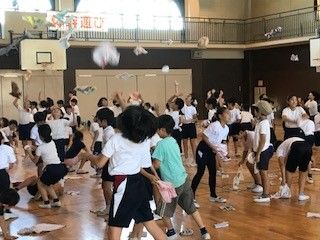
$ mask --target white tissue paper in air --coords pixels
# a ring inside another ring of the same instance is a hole
[[[117,66],[119,63],[120,57],[120,53],[118,52],[116,47],[114,46],[109,42],[104,42],[99,46],[94,49],[92,54],[92,58],[95,63],[102,68],[103,68],[109,64],[109,65],[113,66]]]

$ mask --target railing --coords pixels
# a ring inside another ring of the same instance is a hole
[[[122,16],[119,26],[108,27],[107,31],[90,31],[76,30],[73,39],[86,41],[95,40],[125,41],[128,42],[162,42],[170,40],[183,43],[196,43],[201,36],[209,36],[210,43],[231,44],[238,44],[251,43],[281,39],[285,39],[297,37],[314,35],[316,29],[320,27],[320,23],[319,19],[320,13],[317,9],[312,7],[260,17],[243,20],[203,18],[181,18],[182,30],[175,30],[172,24],[172,19],[169,17],[161,17],[163,21],[169,21],[166,23],[167,29],[158,28],[143,29],[137,15],[136,23],[130,23],[130,30],[123,23],[125,22]],[[31,31],[37,38],[54,38],[58,39],[66,32],[59,30],[50,30],[48,31],[40,31],[35,32]],[[266,38],[265,33],[279,26],[282,27],[282,32],[274,36],[269,40]],[[154,21],[160,17],[154,17]]]

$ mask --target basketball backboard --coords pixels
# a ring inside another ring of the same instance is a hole
[[[310,39],[310,66],[312,67],[316,67],[320,66],[320,38],[312,38],[314,39]]]
[[[20,64],[22,70],[47,70],[48,67],[51,70],[65,70],[67,65],[66,60],[66,50],[61,47],[58,40],[33,39],[26,39],[20,42]]]

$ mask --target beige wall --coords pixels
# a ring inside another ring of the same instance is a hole
[[[304,8],[307,7],[312,7],[314,2],[313,0],[251,0],[251,17],[263,16],[265,15],[277,13],[287,11]]]
[[[193,0],[196,1],[194,2],[199,1],[199,17],[218,18],[219,18],[242,19],[247,17],[248,13],[248,0]]]
[[[56,0],[56,10],[59,11],[61,10],[74,11],[74,0]]]
[[[91,119],[95,114],[97,109],[93,107],[101,97],[107,97],[109,104],[112,104],[112,99],[115,92],[118,91],[122,92],[125,99],[133,92],[136,91],[140,92],[145,102],[150,102],[152,105],[159,104],[160,110],[163,113],[167,99],[173,95],[175,90],[175,81],[179,82],[179,91],[185,94],[184,96],[192,92],[192,71],[189,69],[172,69],[168,74],[164,74],[159,70],[155,69],[127,70],[123,70],[76,70],[76,82],[78,86],[83,86],[94,85],[97,89],[95,92],[89,95],[78,93],[79,106],[82,119],[86,121]],[[125,72],[135,75],[128,80],[121,80],[115,77],[116,75]]]

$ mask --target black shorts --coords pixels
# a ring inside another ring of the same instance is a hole
[[[313,135],[307,135],[309,136],[305,136],[304,138],[307,143],[312,146],[315,144],[315,136]]]
[[[274,129],[272,128],[270,128],[270,143],[274,145],[272,146],[276,146],[277,140]]]
[[[109,220],[109,226],[124,228],[128,228],[131,221],[133,218],[135,221],[135,223],[140,223],[147,222],[153,220],[153,215],[150,207],[145,184],[145,181],[140,173],[136,174],[127,176],[115,176],[114,187],[112,199],[110,207]]]
[[[113,182],[114,180],[114,176],[111,176],[108,171],[109,161],[107,164],[106,163],[102,169],[101,178],[104,181]]]
[[[6,169],[0,169],[0,193],[9,189],[10,187],[10,178],[8,173]]]
[[[299,167],[299,171],[302,172],[306,172],[308,168],[309,162],[311,161],[312,153],[312,146],[310,145],[305,141],[298,141],[291,144],[290,152],[288,156],[286,166],[286,170],[292,173],[296,171],[297,167]]]
[[[23,125],[19,124],[18,128],[19,136],[19,140],[23,141],[28,140],[30,140],[30,135],[31,127],[30,129],[31,124],[25,124]]]
[[[251,122],[248,122],[244,123],[240,123],[240,130],[243,131],[247,131],[245,130],[249,131],[253,131],[253,127]]]
[[[320,131],[318,131],[314,133],[315,139],[315,146],[320,146]]]
[[[174,129],[172,133],[172,137],[175,139],[179,146],[180,150],[181,153],[182,151],[181,142],[182,138],[182,134],[180,130],[178,129]]]
[[[181,128],[182,128],[182,139],[193,139],[197,138],[197,134],[196,127],[195,123],[191,123],[187,124],[183,124]]]
[[[102,142],[98,141],[96,141],[94,145],[93,155],[94,154],[95,155],[99,155],[101,153],[102,149]]]
[[[146,191],[147,189],[148,200],[151,201],[153,200],[153,188],[152,184],[149,179],[143,176],[143,177],[145,181]],[[153,173],[150,167],[148,168],[143,168],[147,173],[148,171],[148,173],[153,175]]]
[[[65,153],[66,140],[64,139],[55,139],[53,140],[56,146],[57,151],[58,155],[59,158],[61,162],[63,162],[65,158],[65,155],[66,151]]]
[[[297,137],[304,138],[304,135],[303,131],[299,128],[289,128],[285,127],[284,130],[285,134],[284,135],[284,140],[285,140],[292,137]]]
[[[228,136],[234,136],[239,134],[240,130],[240,125],[241,127],[240,123],[233,123],[229,125],[228,124],[229,129],[229,133]]]
[[[268,170],[269,162],[273,155],[274,149],[272,145],[270,145],[269,148],[262,152],[261,152],[260,156],[260,160],[257,164],[258,171],[259,170]]]
[[[45,167],[42,174],[40,178],[40,181],[44,184],[48,186],[53,185],[60,181],[68,172],[68,169],[65,164],[50,164]]]
[[[35,196],[36,196],[36,195],[38,192],[38,187],[36,183],[35,185],[31,185],[27,186],[27,191],[28,191],[30,195]]]

